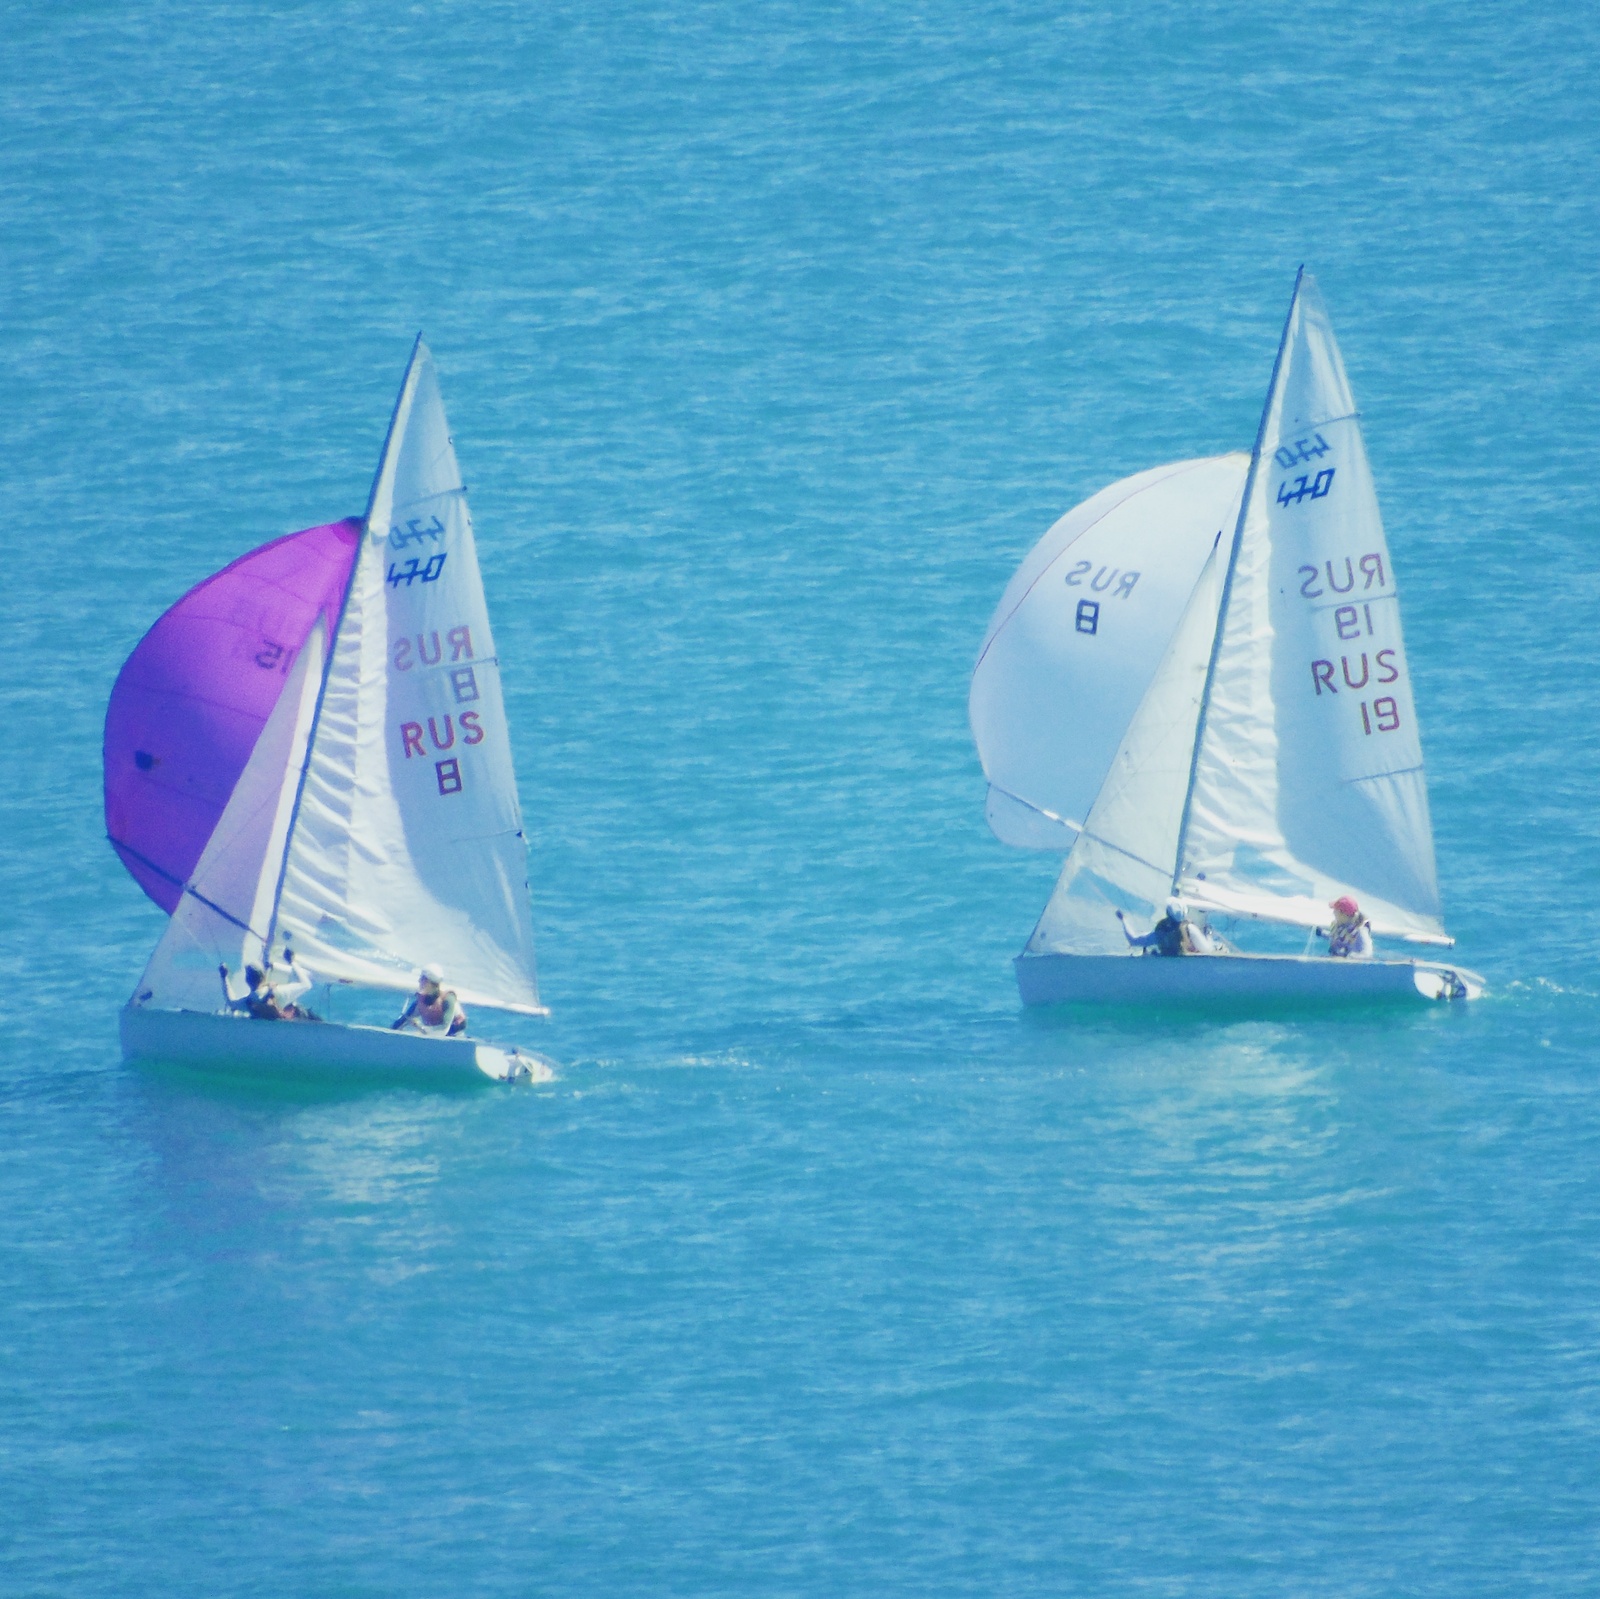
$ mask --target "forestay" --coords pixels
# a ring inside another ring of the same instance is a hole
[[[1115,914],[1119,909],[1150,920],[1171,891],[1185,791],[1218,611],[1223,563],[1218,538],[1204,566],[1158,670],[1123,739],[1104,782],[1027,947],[1027,953],[1120,954],[1128,947]]]
[[[266,947],[294,799],[303,765],[325,658],[325,626],[319,619],[299,650],[290,674],[140,980],[135,1002],[168,1009],[215,1010],[222,996],[218,965],[227,966],[242,995],[244,965],[268,966]]]
[[[372,493],[360,550],[329,666],[287,854],[274,939],[292,942],[299,965],[316,979],[398,990],[412,986],[420,965],[437,961],[463,1000],[538,1014],[524,840],[495,648],[485,605],[468,508],[429,353],[419,340],[406,375]]]
[[[1248,501],[1240,518],[1195,762],[1182,850],[1181,892],[1198,906],[1310,926],[1325,920],[1330,899],[1353,892],[1378,931],[1437,942],[1443,938],[1422,758],[1400,623],[1396,584],[1354,402],[1323,302],[1312,277],[1301,274],[1262,423]]]
[[[991,622],[971,680],[969,717],[989,787],[988,820],[999,839],[1020,847],[1061,850],[1071,845],[1099,791],[1130,721],[1145,696],[1217,537],[1235,526],[1249,457],[1238,453],[1157,467],[1111,485],[1063,516],[1030,553],[1009,583]]]

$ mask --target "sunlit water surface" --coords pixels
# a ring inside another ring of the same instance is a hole
[[[11,17],[0,66],[5,730],[0,1191],[0,1585],[17,1594],[1584,1594],[1600,1587],[1600,1100],[1594,1083],[1596,839],[1597,23],[1567,8],[1112,9],[421,5],[59,7]],[[964,714],[968,668],[1012,566],[1059,512],[1119,474],[1250,443],[1296,263],[1320,274],[1360,403],[1402,589],[1450,923],[1494,993],[1469,1011],[1205,1020],[1025,1016],[1008,970],[1056,869],[989,838]],[[504,1024],[561,1064],[549,1087],[461,1096],[220,1088],[122,1065],[115,1020],[161,925],[101,838],[99,726],[116,667],[159,611],[199,577],[273,534],[360,510],[411,336],[433,345],[473,503],[513,719],[549,1024]]]

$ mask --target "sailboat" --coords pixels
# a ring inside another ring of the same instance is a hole
[[[256,549],[186,594],[147,633],[122,667],[108,707],[104,748],[107,833],[119,857],[170,919],[119,1022],[124,1056],[203,1067],[331,1076],[515,1081],[549,1077],[549,1063],[521,1048],[350,1022],[250,1019],[236,1004],[247,964],[262,969],[284,997],[307,990],[411,993],[422,967],[437,965],[463,1004],[540,1017],[522,824],[499,673],[465,494],[429,352],[419,337],[404,375],[364,517],[305,530]]]
[[[1477,997],[1483,978],[1445,961],[1423,957],[1333,958],[1312,948],[1335,899],[1356,898],[1378,944],[1446,948],[1420,742],[1401,630],[1398,591],[1353,397],[1318,285],[1302,268],[1296,281],[1253,451],[1163,465],[1113,484],[1063,516],[1022,563],[997,607],[973,673],[968,712],[988,783],[987,818],[998,838],[1017,847],[1065,851],[1065,864],[1039,922],[1014,966],[1024,1004]],[[1130,947],[1123,926],[1155,921],[1171,898],[1233,939],[1271,941],[1267,927],[1305,931],[1304,948],[1243,952],[1221,935],[1216,955],[1148,959]]]

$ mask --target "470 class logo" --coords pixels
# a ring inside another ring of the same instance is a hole
[[[421,518],[408,520],[404,527],[392,524],[388,537],[388,543],[394,550],[403,550],[412,545],[421,546],[426,540],[436,543],[445,536],[446,527],[435,513],[429,520],[429,525],[423,527]]]
[[[1278,486],[1276,502],[1286,506],[1298,505],[1306,499],[1320,499],[1326,497],[1334,481],[1335,468],[1327,465],[1314,473],[1300,474],[1294,481],[1294,487],[1290,489],[1290,481],[1287,477]],[[1290,472],[1297,466],[1314,464],[1329,453],[1331,447],[1319,431],[1308,436],[1283,442],[1274,452],[1274,460],[1280,468]]]

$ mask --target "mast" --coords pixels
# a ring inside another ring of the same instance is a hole
[[[422,342],[422,334],[418,332],[394,406],[362,521],[361,540],[328,645],[310,728],[308,733],[293,806],[286,832],[263,953],[265,962],[270,965],[272,943],[276,935],[279,910],[290,853],[298,820],[338,641],[353,592],[357,583],[370,529],[370,521],[385,467],[388,463],[397,425],[409,394]]]
[[[1258,470],[1265,435],[1305,271],[1303,262],[1298,270],[1250,460],[1224,580],[1198,718],[1173,867],[1172,892],[1176,895],[1180,882],[1201,749],[1204,740],[1214,680],[1223,641],[1233,582]]]

